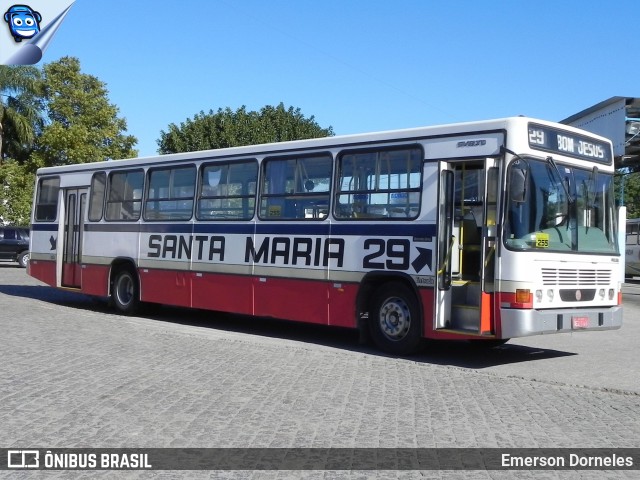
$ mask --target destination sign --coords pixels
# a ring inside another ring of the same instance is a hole
[[[570,156],[576,158],[584,159],[594,161],[605,164],[611,164],[612,160],[612,153],[610,144],[585,136],[566,131],[531,123],[528,128],[529,142],[529,146],[534,149]]]

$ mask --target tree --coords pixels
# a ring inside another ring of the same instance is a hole
[[[36,67],[24,66],[18,67],[0,66],[0,165],[7,158],[23,161],[28,157],[38,128],[42,125],[41,105],[37,93],[37,87],[41,72]]]
[[[21,225],[28,225],[33,189],[34,174],[25,164],[32,150],[35,137],[42,125],[42,112],[40,99],[37,94],[40,71],[34,67],[18,67],[0,66],[0,192],[0,222]]]
[[[34,67],[0,67],[0,193],[0,221],[16,224],[26,224],[29,220],[36,169],[40,167],[131,157],[138,154],[133,148],[137,141],[135,137],[126,134],[126,121],[118,116],[118,109],[108,101],[106,85],[95,77],[81,72],[80,63],[76,58],[66,57],[44,66],[42,72]]]
[[[640,172],[625,172],[620,174],[616,177],[617,189],[617,194],[616,198],[620,198],[624,193],[624,197],[623,201],[627,208],[627,218],[640,218]],[[624,229],[624,226],[619,227]]]
[[[33,157],[38,166],[49,166],[82,163],[137,156],[137,151],[132,148],[138,140],[133,136],[124,134],[127,127],[125,119],[118,117],[118,108],[109,102],[105,84],[96,77],[81,72],[79,59],[71,57],[64,57],[58,61],[45,65],[41,84],[42,94],[45,104],[47,121],[36,141],[36,150]]]
[[[179,125],[170,124],[167,131],[162,131],[158,141],[159,153],[164,154],[247,145],[331,136],[334,134],[332,127],[324,128],[320,127],[313,116],[305,118],[300,109],[292,107],[286,108],[281,102],[277,107],[265,106],[259,112],[246,110],[245,105],[233,112],[229,107],[225,109],[219,108],[215,113],[211,109],[207,115],[203,111]]]
[[[0,166],[0,188],[4,189],[0,197],[0,224],[7,223],[14,225],[25,226],[29,225],[35,178],[35,174],[30,170],[28,165],[22,165],[14,161],[9,161]]]

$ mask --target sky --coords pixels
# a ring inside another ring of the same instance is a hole
[[[338,135],[498,118],[520,115],[559,121],[613,96],[640,96],[640,52],[632,23],[640,14],[639,0],[580,1],[458,0],[181,0],[177,1],[157,0],[77,0],[50,44],[39,66],[70,55],[79,58],[83,72],[95,76],[105,83],[111,100],[127,123],[128,133],[137,137],[139,156],[156,155],[161,132],[203,111],[245,106],[250,110],[281,103],[300,109],[307,118],[313,116],[321,127],[331,126]]]

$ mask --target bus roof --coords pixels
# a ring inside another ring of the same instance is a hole
[[[173,163],[183,161],[195,161],[220,158],[255,156],[282,153],[299,150],[330,148],[345,146],[357,146],[383,142],[408,141],[431,137],[454,135],[460,133],[474,133],[504,130],[511,128],[524,128],[531,122],[555,127],[570,132],[578,133],[592,138],[610,143],[609,139],[566,125],[524,116],[518,116],[490,120],[476,121],[429,126],[365,133],[341,135],[335,136],[261,144],[151,156],[50,167],[38,168],[38,175],[61,173],[71,170],[76,171],[106,169],[138,166],[153,163]]]

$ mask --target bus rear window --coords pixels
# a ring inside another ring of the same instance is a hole
[[[39,180],[35,212],[35,221],[43,221],[41,222],[55,221],[57,217],[58,203],[58,196],[60,185],[60,179],[56,177],[54,178],[43,178]]]

